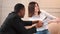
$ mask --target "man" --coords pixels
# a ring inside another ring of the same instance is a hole
[[[23,26],[29,26],[33,24],[38,22],[39,21],[34,22],[30,21],[24,21],[20,19],[23,18],[25,13],[25,8],[23,4],[17,3],[19,4],[16,4],[14,8],[14,12],[13,12],[9,14],[1,27],[1,34],[31,34],[36,32],[36,28],[34,27],[32,27],[31,29],[27,29]]]

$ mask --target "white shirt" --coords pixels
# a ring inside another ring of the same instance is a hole
[[[39,28],[37,28],[37,31],[41,31],[49,28],[46,26],[48,25],[48,21],[54,19],[55,18],[57,18],[51,15],[45,11],[44,10],[40,10],[41,12],[39,16],[33,16],[29,19],[32,20],[41,20],[43,22],[43,26]]]

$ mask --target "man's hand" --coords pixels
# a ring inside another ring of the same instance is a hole
[[[31,22],[33,23],[32,24],[38,23],[40,21],[36,20]]]
[[[43,26],[43,22],[41,21],[39,21],[36,26],[36,28],[39,28]]]

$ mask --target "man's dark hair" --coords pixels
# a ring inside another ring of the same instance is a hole
[[[20,10],[25,8],[23,4],[19,3],[17,3],[14,8],[14,12],[18,13]]]

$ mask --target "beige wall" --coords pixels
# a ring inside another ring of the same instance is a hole
[[[40,0],[39,4],[40,4],[41,9],[43,9],[50,13],[51,14],[57,17],[60,17],[59,13],[60,15],[60,0]]]
[[[39,3],[40,8],[44,10],[57,17],[60,17],[59,13],[60,15],[60,0],[33,0]]]
[[[0,24],[1,26],[1,21],[2,9],[2,0],[0,0]]]
[[[25,17],[29,16],[28,15],[27,12],[28,14],[27,10],[28,6],[27,8],[29,2],[31,1],[35,1],[39,3],[40,8],[44,10],[57,17],[60,17],[59,13],[60,15],[60,0],[24,0],[26,1],[22,0],[0,0],[0,6],[2,3],[2,12],[0,12],[1,18],[0,19],[1,19],[0,23],[2,24],[5,19],[10,12],[13,11],[14,5],[17,3],[23,3],[24,4],[26,8],[26,12],[24,13],[26,13]],[[1,7],[0,9],[1,11]],[[4,2],[1,2],[2,1]]]
[[[6,18],[9,13],[13,11],[15,4],[20,3],[24,4],[26,8],[28,8],[26,6],[28,5],[28,0],[24,1],[25,0],[3,0],[3,4],[1,1],[2,5],[2,9],[1,18],[1,23],[0,23],[1,25]],[[26,12],[26,17],[27,15],[27,10],[26,10],[25,14]],[[26,4],[26,3],[27,3],[27,4]]]

